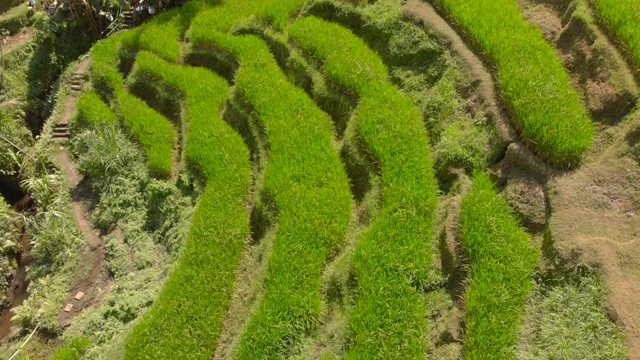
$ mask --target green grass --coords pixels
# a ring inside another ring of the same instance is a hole
[[[149,107],[145,102],[125,92],[122,92],[117,95],[118,103],[118,113],[121,118],[123,123],[137,141],[141,143],[146,155],[149,168],[151,172],[154,176],[165,177],[169,177],[171,174],[173,158],[173,151],[176,139],[176,132],[169,120]]]
[[[98,94],[94,92],[90,92],[86,93],[83,93],[79,98],[76,106],[77,114],[72,123],[72,129],[74,132],[79,129],[90,128],[113,124],[116,122],[116,114],[103,102]]]
[[[73,338],[65,343],[65,345],[57,349],[53,355],[51,360],[79,360],[82,356],[92,345],[90,340],[83,336],[81,337]]]
[[[422,293],[425,288],[433,286],[437,276],[432,261],[431,249],[433,217],[437,200],[437,188],[430,159],[428,137],[419,112],[396,88],[387,82],[387,72],[380,58],[348,30],[337,25],[310,17],[298,21],[289,28],[289,34],[300,47],[322,63],[327,76],[333,81],[360,97],[356,114],[359,134],[380,167],[382,175],[382,211],[362,241],[356,245],[354,265],[360,291],[350,320],[351,340],[344,359],[422,359],[427,356],[426,337],[428,325],[425,302]]]
[[[521,133],[531,147],[556,166],[563,167],[579,163],[583,155],[589,148],[593,139],[593,125],[587,116],[578,94],[571,86],[569,78],[554,50],[545,40],[541,32],[525,21],[514,0],[471,0],[467,1],[451,0],[438,0],[444,9],[464,30],[468,35],[497,66],[498,83],[502,90],[506,102],[515,116],[514,120]]]
[[[185,249],[154,305],[143,317],[126,340],[126,359],[209,359],[213,353],[227,309],[244,242],[249,236],[249,221],[245,210],[250,180],[250,168],[249,153],[241,137],[222,121],[219,115],[229,91],[229,85],[220,77],[204,69],[172,65],[147,52],[140,52],[131,75],[131,81],[148,81],[172,90],[181,99],[186,132],[184,137],[186,158],[189,165],[199,170],[207,181],[207,185],[196,209]]]
[[[120,47],[119,43],[124,34],[113,36],[101,41],[94,46],[91,51],[92,62],[91,75],[91,79],[94,86],[99,93],[105,97],[111,98],[117,93],[124,91],[124,80],[118,68],[120,62],[118,53]]]
[[[197,45],[212,45],[236,57],[241,65],[235,76],[236,88],[240,96],[250,104],[265,130],[269,145],[269,161],[265,170],[264,196],[273,200],[278,212],[278,222],[273,251],[268,264],[264,298],[243,333],[239,347],[239,359],[272,359],[287,356],[291,345],[316,330],[321,310],[321,274],[330,252],[338,247],[344,239],[351,214],[351,197],[348,180],[339,157],[332,147],[332,127],[330,118],[318,108],[302,90],[289,83],[274,59],[266,43],[256,37],[233,37],[217,32],[202,32],[194,27],[194,40]]]
[[[636,0],[594,0],[593,3],[599,16],[608,28],[610,28],[613,32],[622,42],[626,47],[633,58],[637,66],[640,66],[640,26],[638,26],[640,18],[640,3]]]
[[[191,30],[193,36],[198,37],[198,32],[205,33],[213,31],[229,32],[235,24],[241,20],[254,16],[267,21],[280,31],[284,29],[290,17],[297,13],[308,0],[226,0],[223,4],[207,11],[204,11],[194,19]]]
[[[7,12],[0,15],[0,29],[3,29],[9,31],[9,34],[14,34],[19,32],[23,28],[30,25],[33,21],[32,19],[34,14],[30,8],[29,8],[27,3],[21,3],[21,4],[10,9]]]
[[[462,243],[468,257],[469,265],[469,278],[464,298],[465,322],[464,350],[466,359],[514,359],[514,349],[518,342],[525,301],[532,287],[532,276],[537,267],[539,254],[522,228],[504,199],[499,196],[489,176],[481,173],[476,173],[471,192],[462,199],[460,220]]]

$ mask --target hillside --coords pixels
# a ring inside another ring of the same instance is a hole
[[[637,105],[640,76],[640,28],[632,15],[640,10],[634,1],[426,0],[192,0],[94,43],[74,44],[71,37],[52,46],[51,21],[35,14],[34,27],[12,30],[2,48],[7,67],[0,88],[0,160],[0,226],[3,309],[0,327],[0,359],[640,359],[640,253],[638,249],[640,196],[640,112]],[[65,65],[37,77],[43,58]],[[20,5],[1,17],[14,19]]]

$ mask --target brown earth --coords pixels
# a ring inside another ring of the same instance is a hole
[[[3,40],[2,49],[5,53],[7,53],[15,49],[31,40],[33,36],[33,32],[24,33],[15,35],[8,37]]]
[[[78,172],[71,160],[66,147],[60,146],[58,154],[59,163],[70,185],[73,210],[74,217],[86,240],[87,246],[82,255],[81,265],[93,264],[87,275],[70,291],[68,300],[66,304],[73,304],[71,312],[66,312],[63,307],[60,311],[58,318],[59,324],[63,327],[68,326],[72,318],[78,315],[85,308],[99,306],[109,291],[113,284],[104,265],[105,261],[104,244],[100,234],[93,229],[86,215],[85,200],[90,196],[89,191],[82,182],[82,177]],[[57,123],[68,125],[75,109],[78,98],[77,93],[71,93],[66,100],[64,113]],[[88,57],[77,66],[76,74],[83,75],[89,66],[90,61]],[[75,299],[76,294],[81,291],[86,294],[79,300]],[[77,273],[81,276],[82,270]]]

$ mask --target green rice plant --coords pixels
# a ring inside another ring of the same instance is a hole
[[[212,9],[201,13],[194,19],[191,29],[192,35],[199,36],[198,33],[206,33],[212,31],[228,32],[239,21],[253,16],[265,20],[274,25],[275,29],[282,30],[286,27],[287,20],[301,9],[309,0],[227,0],[222,4]]]
[[[144,50],[151,51],[165,60],[174,63],[178,63],[181,56],[181,38],[184,31],[180,25],[180,14],[182,9],[174,9],[156,17],[153,21],[148,22],[132,31],[121,39],[121,45],[135,50]]]
[[[356,114],[359,135],[380,168],[382,179],[382,211],[356,249],[354,265],[359,291],[349,323],[352,337],[344,359],[422,359],[427,356],[426,337],[428,323],[423,293],[424,289],[434,286],[437,278],[431,252],[434,213],[437,201],[437,190],[430,158],[428,137],[419,112],[396,88],[388,83],[386,70],[380,58],[346,28],[308,16],[289,27],[289,36],[307,53],[322,63],[327,76],[337,84],[352,92],[360,98]]]
[[[594,130],[577,93],[571,86],[569,77],[553,48],[545,40],[541,32],[524,19],[514,0],[438,0],[442,7],[479,47],[496,64],[498,81],[507,103],[514,115],[514,120],[523,137],[532,148],[556,166],[564,167],[577,164],[592,143]]]
[[[73,134],[80,129],[91,128],[108,125],[116,123],[116,114],[105,104],[97,93],[93,92],[88,92],[82,94],[78,99],[76,106],[77,115],[73,120],[71,128]]]
[[[118,101],[118,112],[124,125],[131,133],[135,139],[141,143],[147,157],[148,165],[152,174],[161,177],[167,177],[171,175],[172,164],[173,160],[173,149],[175,144],[176,136],[175,130],[169,120],[149,107],[145,102],[125,92],[121,92],[117,95]]]
[[[172,65],[145,51],[139,53],[130,78],[132,82],[145,81],[170,89],[181,100],[186,160],[193,167],[199,170],[207,181],[207,185],[196,209],[185,248],[158,298],[151,309],[143,317],[126,340],[126,359],[209,359],[215,348],[230,299],[244,241],[249,237],[249,221],[245,210],[250,180],[250,155],[241,137],[228,126],[219,115],[229,91],[229,86],[225,80],[205,69]]]
[[[593,2],[596,10],[603,23],[617,36],[628,50],[637,66],[640,66],[640,25],[638,27],[640,10],[640,2],[633,0],[594,0]]]
[[[91,51],[92,62],[91,75],[92,82],[97,91],[106,98],[111,98],[116,93],[124,91],[124,79],[118,68],[120,62],[118,54],[122,35],[116,35],[101,41],[94,46]]]
[[[539,254],[522,228],[505,200],[499,196],[489,176],[482,173],[476,173],[471,192],[462,199],[460,220],[462,243],[468,257],[469,265],[469,280],[464,298],[465,322],[464,350],[466,359],[514,359],[514,349],[518,342],[525,301],[532,287],[532,276],[537,266]]]
[[[200,31],[194,22],[193,37],[196,46],[219,49],[239,60],[240,66],[235,75],[236,90],[241,98],[249,104],[265,132],[269,147],[269,160],[265,168],[263,196],[273,202],[279,215],[273,250],[268,263],[264,297],[242,335],[238,350],[238,359],[271,359],[287,357],[292,346],[305,336],[316,332],[321,310],[321,274],[328,257],[343,241],[351,215],[351,198],[349,182],[339,157],[332,147],[332,127],[330,118],[316,106],[304,91],[289,83],[279,67],[265,42],[253,36],[234,37],[218,32]]]

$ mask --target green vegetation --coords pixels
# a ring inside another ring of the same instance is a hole
[[[622,42],[627,48],[634,60],[637,66],[640,66],[640,28],[638,25],[638,15],[640,12],[640,4],[634,0],[593,0],[597,12],[602,20]]]
[[[223,79],[204,69],[173,66],[146,52],[140,52],[132,73],[132,82],[148,80],[166,86],[182,98],[183,120],[189,130],[184,137],[186,144],[186,158],[189,164],[200,171],[207,181],[207,185],[197,207],[184,251],[154,306],[143,318],[126,341],[126,358],[171,359],[208,359],[213,352],[231,293],[243,243],[249,237],[249,225],[245,207],[250,180],[250,167],[248,151],[239,135],[226,125],[218,115],[228,94],[229,86]]]
[[[91,77],[93,85],[101,95],[108,98],[113,96],[113,94],[124,91],[124,80],[118,69],[119,62],[118,52],[120,47],[119,42],[122,35],[117,35],[101,41],[94,46],[91,51],[92,63]]]
[[[149,107],[142,100],[123,92],[118,95],[118,111],[125,126],[142,145],[147,156],[149,168],[154,175],[162,177],[167,177],[171,175],[173,152],[176,137],[175,130],[169,120]]]
[[[287,21],[298,11],[306,4],[308,0],[225,0],[223,4],[201,13],[194,19],[191,30],[194,33],[216,31],[227,32],[241,20],[254,16],[260,19],[266,20],[279,30],[283,30],[286,26]]]
[[[523,315],[524,303],[531,289],[532,277],[538,263],[538,253],[531,244],[529,238],[520,225],[505,200],[497,195],[496,189],[488,175],[477,172],[471,192],[462,200],[460,220],[462,244],[468,257],[469,265],[469,278],[465,295],[465,331],[464,348],[467,359],[505,359],[513,357],[514,348],[518,341],[520,325]]]
[[[330,252],[343,242],[351,212],[351,197],[347,178],[337,153],[333,150],[331,121],[302,90],[289,83],[264,42],[254,37],[232,37],[218,32],[206,32],[194,27],[192,37],[196,45],[217,47],[239,59],[240,67],[235,76],[238,94],[251,105],[265,130],[269,144],[269,162],[265,170],[264,196],[272,200],[279,214],[273,252],[268,263],[265,296],[244,332],[239,347],[239,359],[274,358],[286,356],[290,349],[287,345],[294,344],[304,335],[315,331],[321,310],[320,295],[320,275]]]
[[[629,359],[624,344],[624,335],[620,328],[610,320],[606,310],[607,293],[600,275],[587,272],[585,275],[575,269],[556,274],[553,278],[547,279],[534,287],[532,296],[527,302],[525,309],[524,333],[519,343],[517,358],[525,360],[540,360],[553,358],[566,359],[605,359],[618,360]]]
[[[428,138],[418,110],[392,86],[388,84],[386,70],[380,59],[359,39],[344,28],[309,16],[290,26],[289,33],[299,46],[321,61],[328,78],[361,97],[357,110],[358,133],[380,166],[382,175],[382,212],[362,241],[356,245],[354,265],[359,288],[359,292],[350,322],[353,339],[345,358],[350,359],[368,358],[421,359],[427,355],[426,343],[423,337],[428,325],[422,291],[435,284],[437,277],[432,264],[431,243],[437,190],[428,148]]]
[[[79,360],[82,356],[92,345],[89,339],[85,337],[78,337],[70,340],[65,343],[65,345],[56,350],[51,360]]]
[[[513,0],[500,0],[487,3],[477,0],[463,2],[456,0],[438,0],[444,9],[467,33],[496,65],[498,72],[498,80],[507,103],[514,114],[517,125],[526,141],[538,152],[558,167],[577,164],[591,145],[593,137],[593,125],[587,116],[577,93],[571,86],[568,76],[554,50],[544,39],[541,32],[526,22]]]
[[[77,131],[81,129],[92,128],[114,124],[116,121],[116,115],[101,99],[97,93],[93,92],[88,92],[82,94],[79,98],[76,107],[77,114],[72,123],[72,130]]]
[[[19,5],[12,8],[5,12],[0,15],[0,29],[7,30],[10,34],[14,34],[19,32],[23,28],[30,25],[33,21],[32,20],[34,13],[28,6],[28,3],[24,2]]]
[[[0,271],[6,274],[11,272],[18,266],[14,256],[14,252],[19,251],[19,233],[14,223],[17,219],[10,206],[6,203],[4,198],[0,194]],[[8,281],[7,277],[0,277],[0,304],[4,304],[7,299],[7,291],[10,286],[10,281]]]

